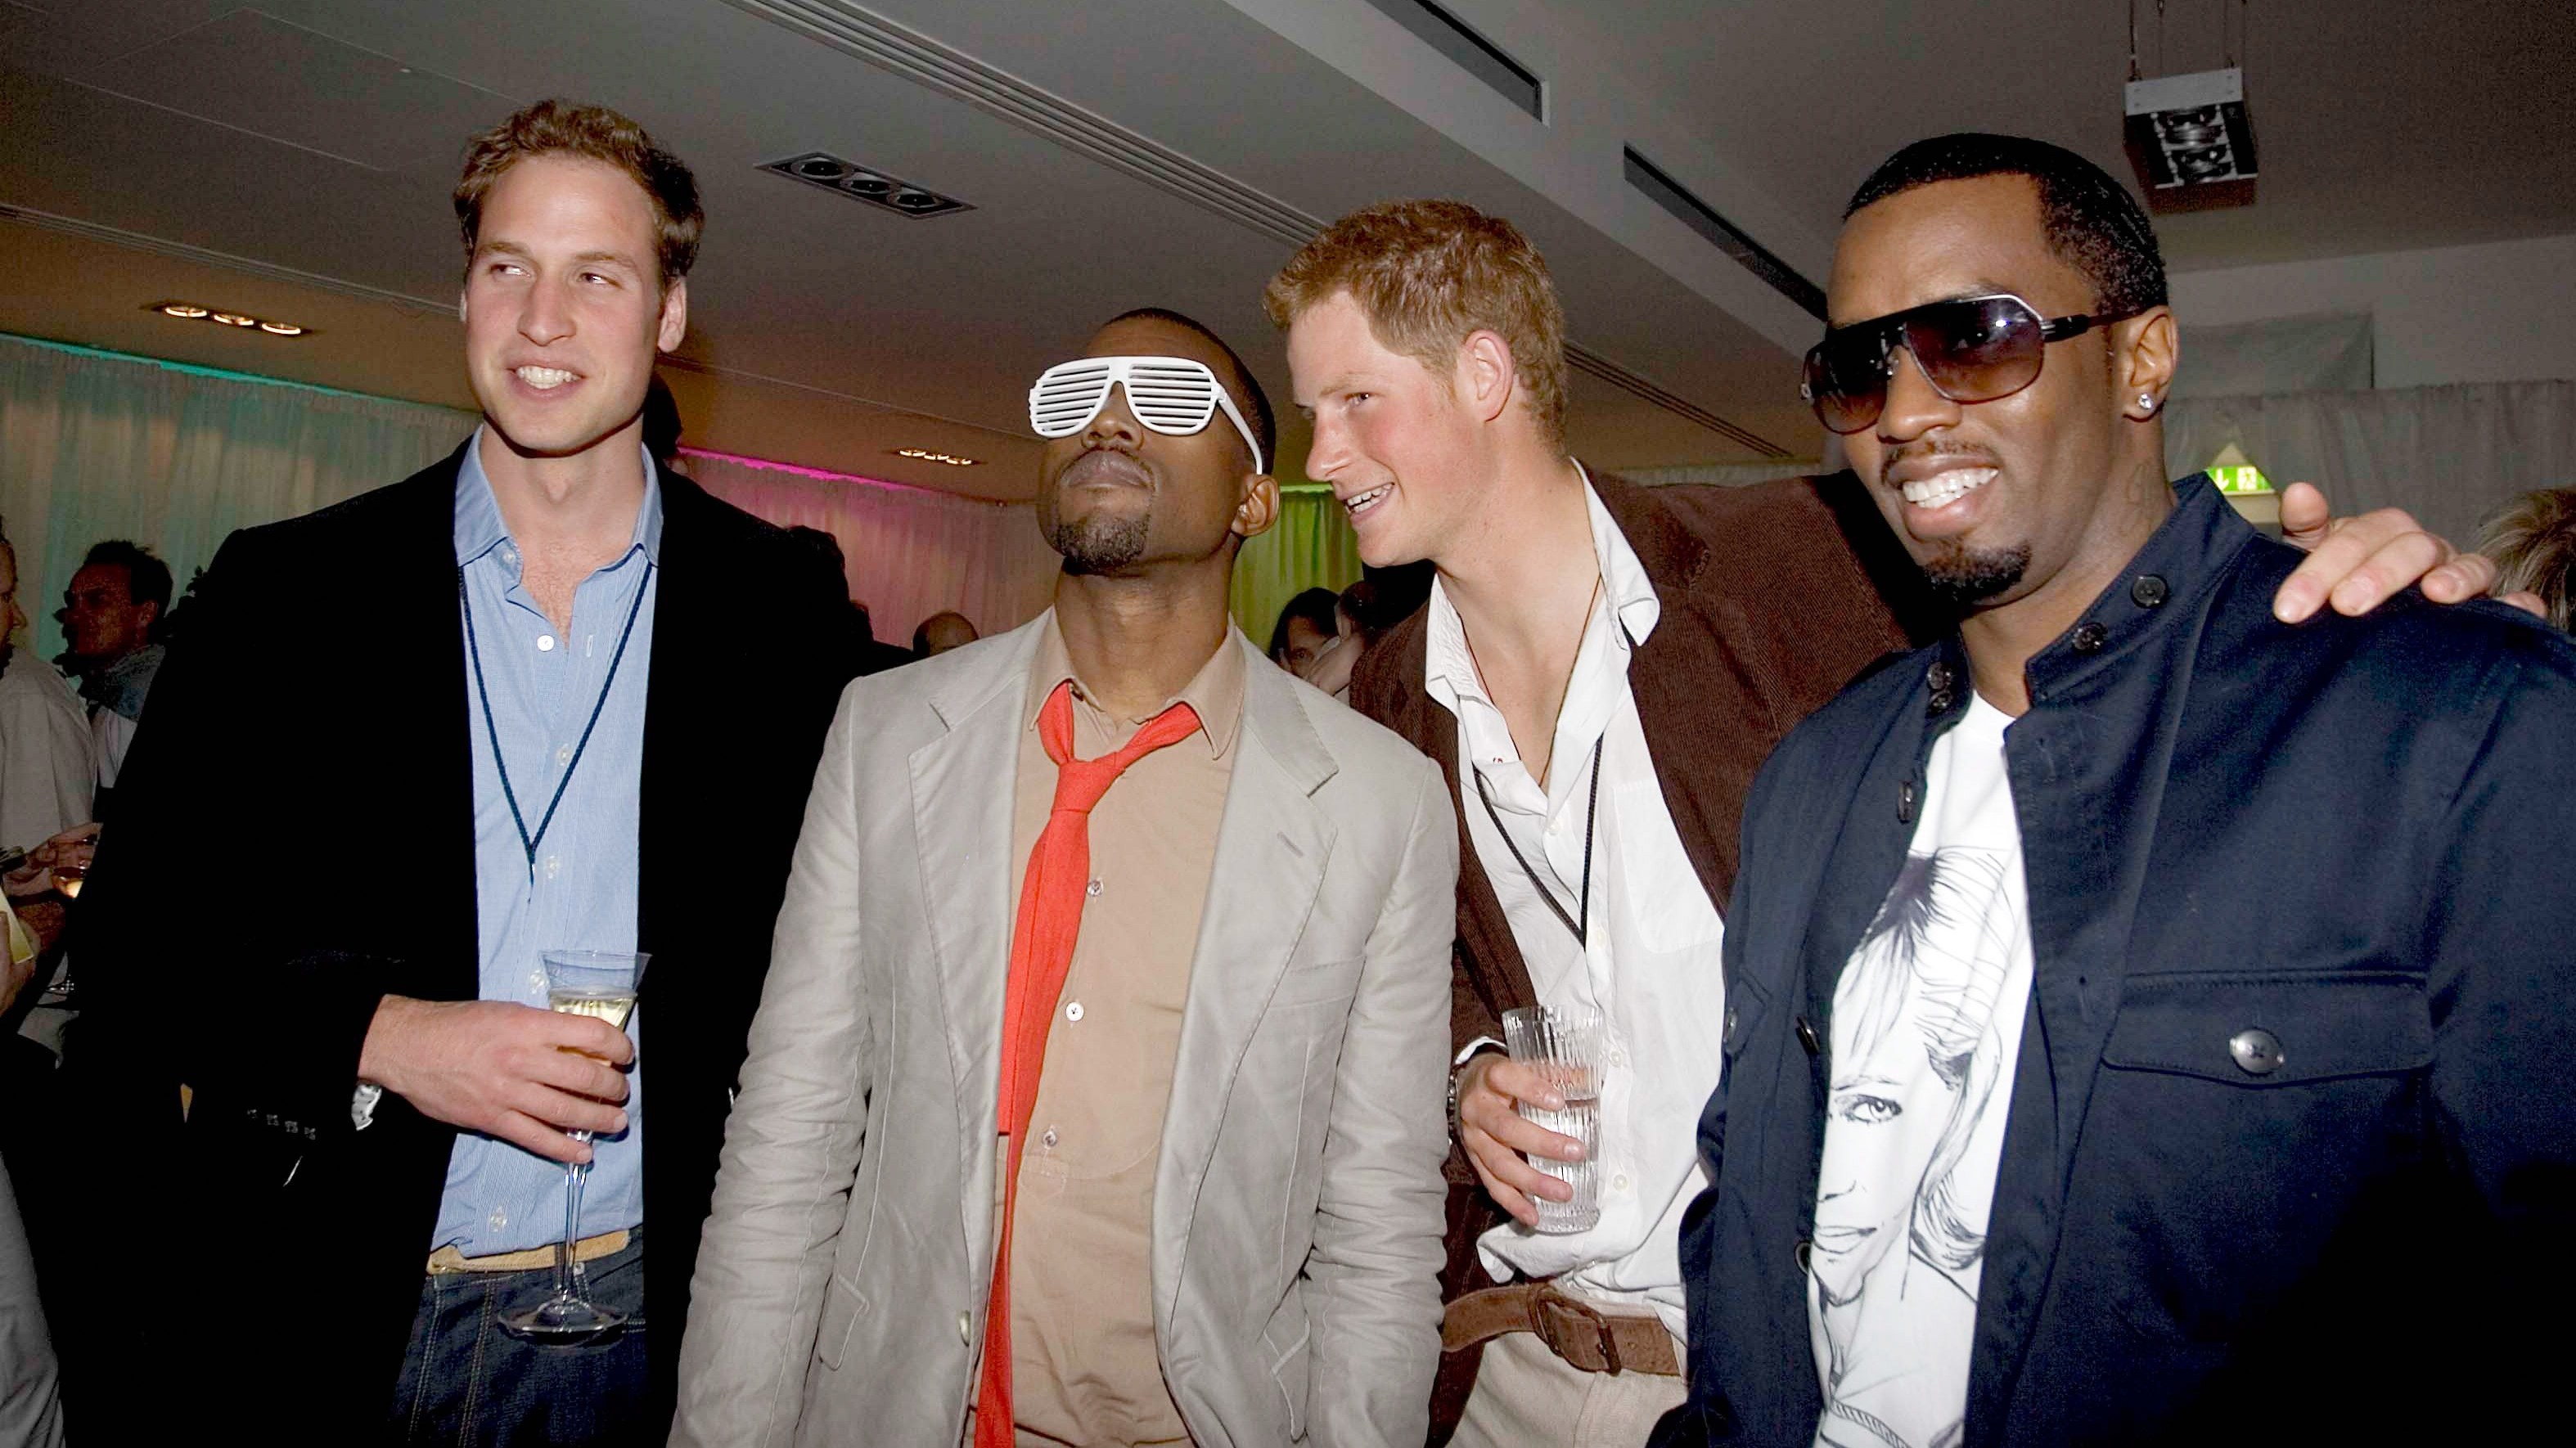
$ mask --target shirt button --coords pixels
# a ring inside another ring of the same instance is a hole
[[[539,636],[537,640],[537,648],[542,652],[552,651],[556,644],[556,640],[551,634]]]
[[[490,1229],[497,1231],[504,1229],[508,1221],[506,1209],[495,1208],[487,1218]]]
[[[1058,1144],[1058,1131],[1051,1126],[1042,1134],[1041,1143],[1044,1147],[1053,1148]]]
[[[551,880],[559,874],[560,866],[560,856],[549,856],[545,861],[545,876]]]
[[[1608,1055],[1609,1064],[1614,1068],[1625,1068],[1629,1062],[1624,1049],[1614,1048]]]
[[[571,745],[561,745],[556,752],[556,759],[559,764],[568,764],[572,756]]]
[[[961,1311],[957,1316],[957,1322],[961,1343],[971,1345],[973,1340],[972,1331],[972,1318],[969,1312]]]
[[[1066,1017],[1069,1021],[1078,1022],[1083,1019],[1085,1012],[1083,1005],[1078,1001],[1068,1003],[1065,1011]]]
[[[1614,1175],[1611,1183],[1612,1189],[1616,1192],[1625,1193],[1629,1188],[1629,1179],[1625,1173]]]
[[[1087,883],[1086,892],[1088,896],[1097,897],[1103,893],[1104,887],[1102,880],[1094,878]]]

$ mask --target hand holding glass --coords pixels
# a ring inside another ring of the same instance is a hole
[[[623,1330],[624,1316],[589,1301],[575,1271],[574,1249],[579,1240],[579,1213],[588,1165],[567,1164],[565,1224],[556,1259],[556,1293],[548,1301],[504,1319],[503,1327],[514,1336],[546,1344],[572,1346],[601,1341]],[[625,1031],[636,1004],[647,955],[581,951],[549,951],[542,956],[552,1011],[589,1016]],[[575,1130],[574,1140],[589,1141],[592,1133]]]
[[[1599,1147],[1598,1110],[1599,1081],[1606,1029],[1600,1010],[1581,1006],[1536,1006],[1507,1011],[1503,1018],[1509,1058],[1537,1070],[1563,1100],[1563,1110],[1547,1110],[1524,1100],[1518,1113],[1531,1123],[1581,1142],[1583,1160],[1566,1162],[1535,1155],[1527,1157],[1533,1167],[1568,1184],[1574,1195],[1561,1203],[1533,1195],[1539,1233],[1562,1234],[1587,1230],[1599,1221],[1598,1184],[1594,1161]]]

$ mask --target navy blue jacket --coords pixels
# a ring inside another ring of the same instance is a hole
[[[2031,708],[2007,733],[2008,772],[2023,845],[2036,967],[1986,1246],[1965,1420],[1965,1444],[2385,1438],[2421,1416],[2457,1435],[2548,1407],[2531,1393],[2565,1359],[2576,1101],[2576,644],[2496,604],[2432,608],[2411,593],[2366,618],[2278,624],[2269,603],[2299,555],[2256,534],[2197,476],[2177,484],[2178,508],[2078,625],[2028,662]],[[1690,1210],[1681,1248],[1690,1295],[1690,1404],[1666,1418],[1656,1443],[1808,1444],[1822,1408],[1803,1273],[1828,1099],[1828,1012],[1839,975],[1904,862],[1932,744],[1964,712],[1968,664],[1956,637],[1867,674],[1785,740],[1754,786],[1726,938],[1727,1068],[1700,1130],[1713,1187]]]

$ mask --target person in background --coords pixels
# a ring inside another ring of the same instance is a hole
[[[702,214],[691,172],[627,116],[543,100],[471,140],[453,200],[463,240],[462,356],[483,423],[456,453],[409,479],[310,515],[233,534],[206,573],[137,743],[81,909],[83,1128],[149,1177],[95,1171],[94,1242],[78,1259],[98,1321],[66,1355],[73,1409],[105,1441],[179,1441],[226,1422],[280,1442],[647,1443],[665,1435],[688,1291],[726,1115],[813,771],[845,669],[846,585],[811,548],[660,468],[643,445],[641,415],[655,356],[682,342]],[[591,1297],[630,1320],[614,1340],[565,1351],[510,1336],[502,1320],[550,1298],[572,1163],[590,1166],[576,1254]],[[632,1037],[603,1019],[551,1010],[540,953],[568,949],[650,954]],[[276,844],[251,891],[223,852],[254,839]],[[315,727],[317,700],[347,727]]]
[[[2576,630],[2576,487],[2534,491],[2516,500],[2486,525],[2480,551],[2494,559],[2500,571],[2498,588],[2528,595],[2529,605],[2561,631]]]
[[[1336,615],[1337,596],[1331,588],[1311,587],[1296,594],[1283,606],[1270,637],[1268,655],[1273,662],[1302,678],[1317,656],[1339,636]]]
[[[980,635],[975,625],[962,614],[954,611],[942,611],[924,619],[916,628],[912,637],[912,656],[916,659],[928,658],[976,642]]]
[[[59,1367],[40,1300],[28,1236],[6,1166],[0,1164],[0,1448],[60,1448],[66,1440]],[[10,1110],[24,1109],[24,1103],[12,1101]]]
[[[1585,468],[1565,448],[1565,321],[1543,258],[1511,224],[1454,201],[1404,201],[1362,209],[1320,232],[1270,283],[1264,305],[1286,337],[1297,402],[1315,423],[1306,476],[1331,484],[1373,569],[1428,559],[1437,567],[1429,601],[1363,657],[1351,694],[1358,710],[1393,727],[1444,766],[1464,831],[1456,930],[1450,1303],[1434,1441],[1464,1412],[1460,1443],[1636,1446],[1683,1396],[1681,1218],[1702,1185],[1693,1134],[1718,1075],[1726,1005],[1719,956],[1745,789],[1774,742],[1870,661],[1944,621],[1883,521],[1850,475],[1741,488],[1636,486]],[[1523,1154],[1573,1160],[1582,1144],[1522,1118],[1518,1105],[1561,1106],[1543,1075],[1503,1058],[1501,1014],[1540,1003],[1598,1007],[1610,1023],[1597,1151],[1601,1218],[1580,1233],[1536,1234],[1532,1193],[1564,1201],[1571,1190]],[[2364,609],[2451,556],[2394,511],[2328,526],[2315,490],[2294,486],[2283,502],[2316,554],[2282,586],[2284,616],[2312,614],[2334,583],[2337,609]],[[2493,569],[2466,558],[2426,579],[2426,591],[2457,599],[2485,588]]]
[[[686,459],[680,449],[683,432],[683,423],[674,397],[665,381],[657,372],[649,384],[642,419],[642,442],[657,467],[667,474],[687,475]]]
[[[17,597],[19,576],[15,547],[0,529],[0,845],[34,849],[93,817],[93,796],[100,772],[96,737],[78,699],[54,667],[21,643],[29,623]],[[52,888],[33,865],[8,879],[11,894],[36,894]],[[81,570],[101,591],[122,592],[92,574],[95,563]],[[130,722],[120,718],[120,737],[130,736]],[[147,647],[124,656],[159,652]],[[148,684],[150,668],[142,670],[142,683]],[[161,574],[166,596],[167,572]]]
[[[1370,631],[1364,620],[1371,593],[1371,586],[1364,580],[1343,591],[1335,601],[1334,613],[1336,635],[1314,654],[1299,677],[1335,699],[1347,702],[1350,680],[1371,641]]]
[[[2410,595],[2365,616],[2279,620],[2274,597],[2302,556],[2257,534],[2200,473],[2169,481],[2161,412],[2182,360],[2154,230],[2120,180],[2056,145],[1962,133],[1908,145],[1864,180],[1848,207],[1828,286],[1829,329],[1806,363],[1811,401],[1928,586],[1959,611],[1956,629],[1846,688],[1771,754],[1744,807],[1743,862],[1726,927],[1725,1073],[1698,1130],[1709,1187],[1685,1224],[1691,1400],[1657,1431],[1657,1447],[2220,1442],[2267,1421],[2301,1442],[2512,1441],[2528,1432],[2532,1401],[2481,1387],[2503,1362],[2562,1362],[2576,1335],[2562,1315],[2515,1307],[2566,1301],[2576,1220],[2576,1103],[2545,1083],[2576,1056],[2576,896],[2564,874],[2576,840],[2576,643],[2499,602],[2437,609]]]
[[[97,814],[104,815],[144,709],[145,699],[165,656],[157,628],[170,609],[173,583],[169,567],[143,546],[123,539],[95,543],[70,581],[56,619],[64,629],[68,647],[60,662],[66,672],[80,679],[80,694],[89,704],[97,757]]]
[[[1276,518],[1270,411],[1241,360],[1195,321],[1152,310],[1111,320],[1085,356],[1151,358],[1173,397],[1198,377],[1198,428],[1163,413],[1149,430],[1096,366],[1049,369],[1032,396],[1068,381],[1037,489],[1038,522],[1064,562],[1052,610],[1016,631],[850,687],[823,758],[700,1257],[675,1443],[686,1445],[1214,1444],[1413,1448],[1421,1443],[1438,1336],[1440,1052],[1457,831],[1436,771],[1384,731],[1261,664],[1226,612],[1237,549]]]

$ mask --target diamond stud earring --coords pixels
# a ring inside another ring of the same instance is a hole
[[[2156,412],[2159,406],[2158,400],[2152,393],[2142,392],[2138,398],[2138,405],[2147,414],[2151,416]]]

